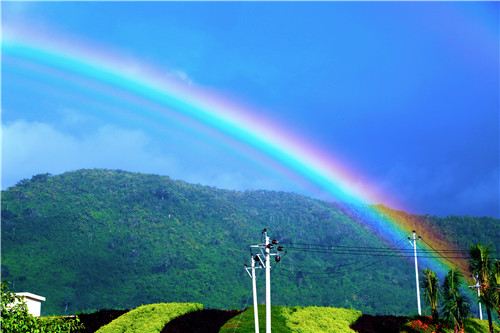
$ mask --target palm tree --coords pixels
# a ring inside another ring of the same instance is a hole
[[[454,333],[463,332],[464,327],[463,320],[467,317],[469,310],[469,306],[464,297],[459,290],[463,280],[463,275],[456,269],[451,269],[446,276],[442,287],[444,304],[443,311],[444,319],[454,327]]]
[[[489,248],[479,243],[471,246],[469,253],[471,258],[469,261],[469,268],[472,273],[479,276],[480,283],[488,283],[491,274],[492,268],[492,263],[489,256],[490,252]]]
[[[492,262],[489,255],[490,251],[489,248],[480,244],[476,244],[471,247],[469,252],[470,256],[469,263],[469,268],[472,274],[477,275],[479,280],[481,297],[480,295],[480,301],[486,306],[489,328],[489,332],[493,333],[493,327],[491,309],[497,308],[499,296],[498,297],[497,280],[496,275],[494,271]]]
[[[497,285],[497,287],[500,286],[500,260],[496,260],[494,266],[494,271],[495,281]]]
[[[438,322],[439,318],[438,311],[439,287],[439,281],[437,277],[435,272],[429,269],[423,269],[423,280],[422,284],[424,289],[424,293],[425,299],[431,309],[432,318],[434,322]]]
[[[497,296],[497,306],[496,306],[498,317],[500,317],[500,260],[496,260],[494,266],[494,273],[496,286]]]

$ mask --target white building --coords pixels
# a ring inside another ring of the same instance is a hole
[[[41,302],[45,301],[46,299],[45,297],[37,295],[27,292],[18,292],[20,293],[15,293],[15,294],[23,299],[27,306],[28,310],[28,312],[32,315],[36,317],[39,317],[41,312]]]

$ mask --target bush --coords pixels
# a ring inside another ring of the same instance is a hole
[[[77,333],[83,331],[83,326],[80,322],[78,317],[69,318],[67,317],[52,316],[48,317],[44,317],[36,318],[38,323],[39,333]]]
[[[36,318],[29,313],[26,304],[23,299],[17,296],[10,291],[6,282],[1,282],[1,304],[0,309],[1,313],[0,322],[1,331],[4,333],[69,333],[78,332],[81,328],[78,318],[46,317]]]
[[[347,309],[327,307],[321,307],[311,306],[309,307],[302,307],[284,308],[284,316],[287,320],[287,325],[293,333],[314,333],[318,332],[341,333],[346,333],[350,332],[355,333],[350,327],[362,314],[360,311]]]
[[[453,333],[455,328],[448,326],[440,325],[432,322],[431,317],[419,317],[409,321],[409,322],[405,324],[401,332],[402,333],[432,333],[436,332],[449,333]],[[464,321],[464,332],[469,333],[483,333],[488,332],[488,320],[481,320],[474,318],[466,318]],[[494,332],[500,332],[498,325],[494,325]]]
[[[346,309],[326,307],[294,307],[272,306],[272,327],[274,332],[313,333],[325,332],[332,333],[344,333],[355,332],[349,326],[355,322],[361,315],[360,311]],[[246,311],[227,322],[221,329],[220,333],[253,333],[254,329],[253,308],[248,308]],[[265,306],[259,306],[259,321],[260,331],[263,332],[265,325]]]
[[[223,325],[219,333],[255,333],[254,322],[254,316],[253,307],[249,307],[239,315],[234,317]],[[286,324],[286,318],[282,315],[287,307],[277,306],[272,306],[271,312],[272,324],[272,330],[275,332],[288,332],[289,330]],[[260,332],[265,332],[265,306],[260,304],[258,308],[259,316],[259,322]]]
[[[143,305],[117,318],[107,325],[99,329],[96,333],[159,333],[169,321],[182,315],[190,312],[203,309],[203,305],[196,303],[158,303],[156,304]]]

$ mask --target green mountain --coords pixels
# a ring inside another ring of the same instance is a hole
[[[356,223],[337,205],[290,193],[266,191],[230,191],[173,180],[167,177],[109,170],[82,170],[59,175],[37,175],[2,192],[2,279],[10,281],[14,290],[31,292],[45,296],[47,300],[42,307],[44,313],[71,313],[108,308],[131,308],[144,303],[165,302],[199,302],[208,307],[241,308],[251,303],[251,282],[242,266],[249,260],[249,245],[261,242],[261,229],[268,227],[272,237],[286,242],[380,247],[385,245],[366,228]],[[366,313],[411,314],[416,312],[415,306],[413,264],[409,258],[353,256],[290,249],[273,269],[272,278],[273,304],[354,307]],[[473,242],[497,244],[499,219],[464,217],[425,217],[423,226],[437,230],[459,247],[466,248]],[[264,301],[263,272],[259,272],[259,297]]]

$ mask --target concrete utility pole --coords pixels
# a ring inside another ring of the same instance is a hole
[[[255,333],[259,333],[259,325],[258,310],[257,293],[256,284],[255,263],[255,259],[252,254],[251,261],[252,281],[253,300],[254,312],[255,332]]]
[[[258,307],[257,293],[256,284],[256,275],[255,268],[256,258],[260,261],[258,257],[251,254],[251,261],[250,272],[248,268],[245,264],[245,269],[251,278],[252,280],[252,289],[253,299],[254,315],[255,333],[259,333],[259,328]]]
[[[271,333],[271,288],[270,265],[270,250],[271,246],[270,244],[269,237],[265,228],[263,232],[265,239],[265,274],[266,282],[265,280],[266,286],[266,333]]]
[[[412,242],[414,253],[415,269],[416,287],[417,297],[418,315],[421,316],[421,312],[420,293],[419,280],[418,269],[417,250],[416,243],[417,239],[415,230],[413,230],[412,233]],[[418,236],[418,240],[422,237]]]
[[[471,288],[473,288],[477,289],[478,302],[479,312],[479,316],[480,320],[483,320],[482,309],[482,307],[480,299],[480,290],[481,286],[478,275],[477,274],[474,276],[473,277],[476,283],[472,286],[468,286]]]
[[[271,280],[270,269],[271,271],[270,257],[274,256],[276,262],[280,262],[281,259],[280,252],[284,250],[282,246],[278,246],[279,242],[274,239],[271,241],[266,228],[262,232],[264,243],[254,245],[250,245],[250,249],[258,249],[259,253],[254,256],[252,254],[251,265],[252,273],[246,268],[247,272],[252,278],[252,284],[254,299],[254,309],[255,331],[257,333],[259,332],[256,286],[255,277],[255,262],[259,261],[261,267],[264,267],[266,282],[265,280],[266,289],[265,293],[266,299],[265,298],[266,306],[266,333],[271,333]]]

